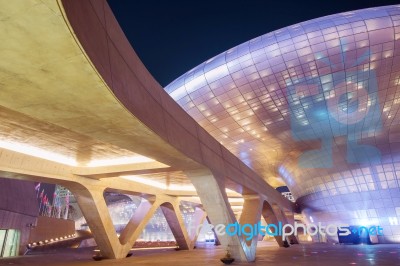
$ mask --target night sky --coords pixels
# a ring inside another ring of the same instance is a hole
[[[329,1],[319,0],[289,1],[285,0],[275,1],[266,0],[260,1],[217,1],[159,1],[149,0],[143,1],[119,0],[107,0],[131,44],[145,65],[162,86],[165,86],[192,68],[214,56],[246,41],[274,30],[300,22],[327,15],[364,8],[394,4],[399,4],[400,1],[378,0],[333,0]]]

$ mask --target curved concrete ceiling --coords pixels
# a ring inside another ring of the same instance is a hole
[[[107,165],[113,165],[117,159],[138,157],[137,148],[133,151],[134,141],[125,142],[127,138],[138,130],[137,122],[130,113],[125,110],[110,92],[87,59],[76,41],[72,38],[70,30],[59,12],[57,1],[33,1],[29,4],[3,1],[0,13],[2,31],[7,33],[1,43],[0,77],[1,87],[0,94],[1,134],[0,147],[14,149],[21,145],[19,152],[29,152],[30,148],[36,157],[41,152],[46,159],[77,166],[93,166],[102,161]],[[124,163],[133,163],[129,160]]]
[[[68,159],[63,162],[83,166],[90,166],[98,162],[111,160],[110,166],[117,160],[123,158],[132,158],[143,155],[159,161],[161,160],[168,165],[175,164],[195,169],[199,165],[170,146],[164,146],[165,142],[130,113],[113,94],[98,73],[73,35],[66,19],[60,12],[60,8],[57,1],[33,1],[28,5],[24,3],[10,3],[3,1],[0,17],[3,22],[2,28],[8,37],[1,42],[0,78],[2,85],[0,93],[0,103],[4,119],[15,119],[14,123],[7,123],[2,126],[10,125],[6,130],[2,141],[23,144],[29,147],[39,148]],[[50,161],[57,156],[49,156]]]
[[[4,156],[23,153],[28,155],[20,158],[32,158],[32,162],[37,162],[37,156],[81,178],[101,179],[105,177],[114,177],[119,180],[121,176],[132,172],[153,173],[142,177],[150,180],[157,172],[156,182],[165,175],[165,182],[174,185],[182,185],[188,172],[201,177],[214,175],[226,187],[243,194],[258,193],[270,201],[290,210],[295,206],[283,197],[260,177],[215,140],[175,103],[145,68],[127,40],[106,1],[70,1],[34,0],[28,3],[2,1],[0,16],[4,39],[0,43],[0,80],[2,87],[0,91],[0,148],[15,151],[9,152],[2,150]],[[31,163],[28,169],[44,166]],[[177,178],[167,178],[171,171]],[[120,159],[131,159],[120,165]],[[15,160],[9,159],[9,163],[19,163]],[[146,161],[137,166],[139,160]],[[147,163],[148,158],[155,160]]]
[[[264,35],[244,43],[210,59],[180,77],[164,88],[199,124],[233,153],[266,179],[273,186],[288,185],[297,198],[322,189],[340,193],[333,183],[339,177],[355,179],[359,170],[380,162],[391,164],[400,160],[400,114],[397,114],[400,104],[400,36],[399,5],[343,13],[316,19],[290,26]],[[347,138],[376,147],[381,154],[380,160],[374,161],[366,149],[357,151],[356,147],[347,154]],[[306,152],[321,147],[321,139],[326,147],[326,152],[302,155]],[[343,95],[347,95],[347,106],[343,107]]]

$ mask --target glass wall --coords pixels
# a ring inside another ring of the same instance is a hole
[[[20,232],[19,230],[9,229],[4,229],[0,230],[0,257],[6,257],[17,256],[19,251],[20,236]]]
[[[7,231],[8,230],[0,230],[0,257],[2,257],[3,246],[5,242]]]

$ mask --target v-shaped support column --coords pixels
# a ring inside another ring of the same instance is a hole
[[[286,220],[286,222],[294,226],[295,221],[294,217],[294,213],[292,212],[285,212],[284,210],[283,214],[284,213]],[[290,243],[293,244],[299,244],[298,238],[297,235],[292,234],[292,235],[289,236]]]
[[[274,213],[278,220],[282,222],[282,224],[291,224],[293,227],[294,223],[294,219],[293,217],[293,221],[289,221],[283,210],[280,209],[276,204],[272,204],[271,206]],[[294,232],[291,233],[291,234],[287,236],[287,240],[291,243],[295,244],[299,244],[298,243],[297,237],[294,234]]]
[[[262,216],[265,220],[267,224],[271,224],[278,225],[279,221],[277,217],[274,212],[273,208],[272,207],[268,202],[264,201],[262,212]],[[284,247],[284,243],[281,235],[275,235],[274,237],[280,247]],[[275,231],[274,233],[276,233]]]
[[[210,220],[214,226],[221,224],[225,225],[238,223],[228,201],[223,182],[224,178],[216,178],[210,173],[206,173],[187,172],[188,176],[195,187],[197,192]],[[218,234],[218,238],[221,243],[231,254],[237,261],[255,261],[255,248],[256,242],[248,246],[244,238],[237,235],[231,236],[224,234]],[[251,223],[257,223],[261,212],[261,204],[258,204],[259,208],[258,212],[253,210],[249,201],[255,200],[249,198],[248,204],[246,204],[249,208],[247,212],[248,216],[246,215],[243,216],[243,221],[248,221]]]
[[[147,224],[154,215],[158,207],[160,202],[150,197],[147,201],[143,199],[128,223],[122,232],[119,239],[121,245],[122,251],[121,249],[122,255],[126,252],[125,257],[129,252],[132,247],[140,235]]]
[[[193,241],[190,237],[185,227],[181,212],[179,206],[179,199],[175,197],[169,197],[163,196],[156,199],[150,199],[147,201],[142,201],[135,213],[125,228],[120,237],[120,241],[124,248],[123,252],[128,252],[135,242],[156,211],[158,207],[160,207],[180,249],[188,250],[193,249]]]
[[[190,244],[190,248],[193,249],[196,243],[197,239],[199,235],[200,230],[197,230],[204,222],[206,218],[206,214],[201,208],[197,207],[196,207],[194,211],[192,222],[189,232],[188,232],[191,243]]]
[[[273,224],[278,225],[279,221],[280,222],[284,225],[285,224],[289,224],[294,225],[294,218],[292,219],[288,218],[286,214],[275,204],[270,205],[269,203],[265,201],[263,207],[263,209],[262,214],[265,220],[268,224]],[[284,240],[288,240],[290,243],[297,244],[299,243],[297,238],[293,233],[289,235],[288,234],[287,239],[282,239],[282,236],[274,236],[277,242],[281,247],[284,246]]]
[[[85,188],[79,189],[72,188],[71,190],[74,195],[83,214],[92,232],[101,254],[104,258],[113,259],[117,259],[126,257],[135,242],[147,224],[154,214],[161,202],[154,199],[147,201],[142,200],[135,213],[130,220],[119,238],[118,238],[103,195],[104,189],[95,188],[90,190]]]
[[[89,191],[88,189],[84,188],[79,189],[69,188],[74,195],[82,212],[82,213],[86,220],[97,244],[101,251],[102,256],[111,259],[124,258],[127,254],[124,255],[120,254],[120,243],[113,224],[109,214],[108,208],[103,197],[103,189],[96,188]]]
[[[238,223],[242,226],[246,224],[253,226],[251,230],[249,226],[244,229],[248,234],[252,233],[253,237],[248,241],[246,236],[243,236],[246,241],[242,241],[242,245],[245,251],[246,250],[248,254],[246,254],[248,261],[255,261],[257,243],[258,243],[259,234],[258,230],[253,229],[257,227],[261,217],[262,205],[262,201],[258,195],[243,195],[244,200],[242,212]]]
[[[219,241],[217,233],[215,232],[215,228],[213,228],[211,229],[214,235],[215,241],[215,245],[217,246],[221,245],[220,241]],[[207,221],[209,224],[212,224],[210,219],[207,215],[206,217]]]
[[[166,202],[160,205],[162,211],[173,234],[178,245],[180,249],[186,250],[190,250],[190,239],[187,231],[184,224],[179,206],[178,200],[174,200],[171,202]]]

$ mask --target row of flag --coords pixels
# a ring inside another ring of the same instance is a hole
[[[68,217],[68,211],[69,207],[70,193],[66,193],[64,197],[61,197],[59,194],[60,189],[56,188],[52,199],[52,203],[43,188],[40,193],[40,187],[41,183],[38,183],[35,187],[37,197],[39,201],[39,215],[43,216],[47,216],[49,217],[67,219]]]

